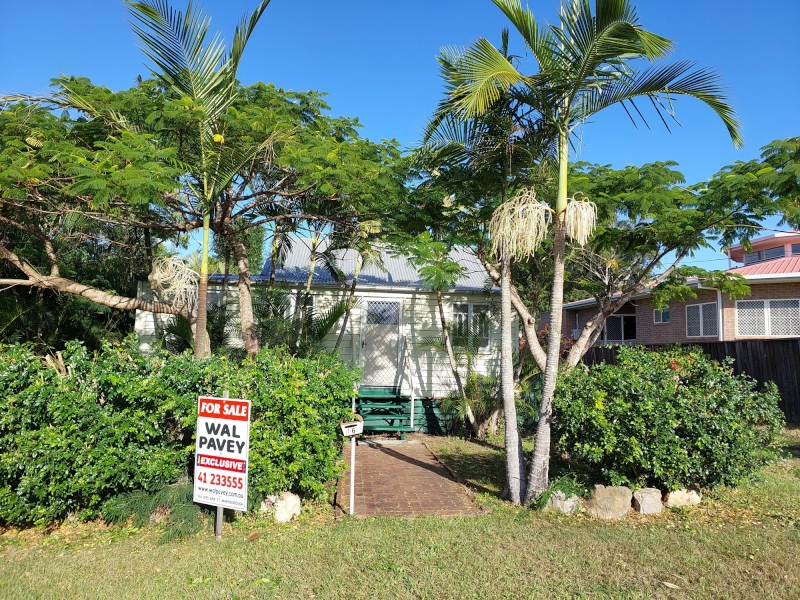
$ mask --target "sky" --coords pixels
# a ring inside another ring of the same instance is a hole
[[[248,45],[238,76],[245,86],[264,80],[284,89],[325,91],[334,115],[357,116],[363,125],[362,134],[373,139],[396,139],[406,148],[417,143],[425,121],[444,93],[435,59],[441,46],[466,46],[482,36],[497,44],[507,21],[491,0],[272,0]],[[653,112],[644,111],[651,127],[633,126],[621,107],[611,107],[582,128],[576,159],[621,167],[661,160],[676,160],[688,183],[704,181],[730,162],[759,157],[760,148],[771,141],[800,135],[800,63],[797,50],[800,33],[800,2],[796,0],[640,0],[636,3],[642,26],[676,42],[672,60],[692,59],[719,72],[742,124],[746,147],[736,151],[723,125],[708,107],[690,99],[677,102],[677,123],[668,132]],[[94,83],[118,90],[133,86],[137,75],[149,76],[147,61],[127,23],[127,10],[122,0],[0,0],[0,93],[47,94],[50,79],[61,74],[89,77]],[[200,3],[212,17],[212,27],[228,42],[239,19],[254,8],[257,0],[206,0]],[[557,21],[558,0],[530,0],[530,6],[540,23]],[[725,268],[723,255],[703,251],[692,261],[708,268]],[[511,52],[525,54],[520,39],[511,35]],[[183,10],[185,0],[171,0],[174,6]]]

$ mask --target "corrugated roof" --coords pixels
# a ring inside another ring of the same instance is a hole
[[[791,256],[778,259],[774,259],[745,266],[731,269],[728,272],[741,275],[745,277],[767,275],[796,275],[800,279],[800,256]]]
[[[404,257],[394,255],[385,248],[381,253],[384,268],[371,264],[364,268],[359,275],[358,284],[359,288],[384,288],[427,289],[418,272]],[[276,271],[275,276],[277,281],[293,284],[305,284],[308,278],[311,252],[309,238],[295,238],[292,249],[284,262]],[[484,268],[472,251],[466,247],[455,247],[449,255],[465,269],[465,275],[457,281],[454,291],[485,291],[488,276]],[[336,251],[338,268],[343,271],[347,284],[351,283],[356,264],[357,252],[353,250]],[[314,270],[312,284],[322,286],[340,286],[318,260]],[[254,281],[269,280],[272,259],[268,258],[261,274],[253,277]],[[318,250],[324,251],[325,241]]]

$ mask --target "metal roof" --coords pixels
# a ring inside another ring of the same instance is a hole
[[[423,290],[429,288],[423,284],[422,278],[416,268],[408,262],[406,257],[398,256],[385,248],[380,251],[383,264],[381,267],[369,263],[359,274],[358,283],[359,288],[385,288]],[[311,250],[311,240],[307,238],[294,238],[291,250],[284,263],[277,268],[275,275],[276,281],[292,284],[305,284],[308,280]],[[453,291],[476,292],[486,291],[488,275],[475,254],[468,247],[454,247],[449,256],[464,268],[465,274],[457,281]],[[312,286],[339,286],[351,284],[356,263],[357,252],[353,250],[335,250],[338,266],[345,275],[346,283],[336,282],[327,270],[317,261],[314,268]],[[264,281],[269,279],[271,268],[271,258],[268,258],[260,275],[253,276],[252,281]],[[324,241],[317,250],[323,252],[326,245]]]
[[[781,277],[793,276],[800,281],[800,256],[792,256],[782,258],[764,261],[749,265],[731,269],[728,272],[740,275],[748,279],[754,277],[758,277],[764,280],[768,276],[783,276]]]

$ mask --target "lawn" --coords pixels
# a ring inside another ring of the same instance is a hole
[[[12,598],[559,598],[800,598],[800,429],[787,430],[787,457],[764,470],[755,482],[735,490],[719,490],[698,508],[667,513],[658,517],[632,517],[621,523],[600,523],[587,518],[548,515],[505,506],[496,497],[502,482],[502,457],[499,446],[445,438],[427,439],[429,446],[474,489],[487,514],[470,518],[375,519],[332,521],[330,510],[318,506],[293,525],[279,526],[256,521],[242,521],[226,526],[224,541],[216,542],[209,530],[188,540],[158,546],[158,527],[140,530],[69,524],[54,531],[5,532],[1,538],[0,596]],[[252,531],[261,533],[259,540],[246,541]]]

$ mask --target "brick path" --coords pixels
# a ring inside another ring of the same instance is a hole
[[[450,516],[479,514],[479,510],[463,485],[455,481],[449,472],[422,443],[412,441],[396,443],[367,442],[361,441],[356,450],[355,512],[358,517],[376,516],[409,517],[425,515]],[[344,447],[344,457],[348,467],[340,480],[337,498],[337,514],[349,514],[350,446],[349,441]]]

